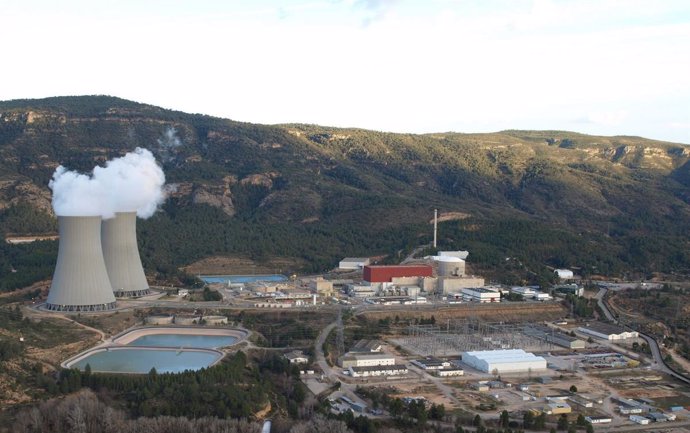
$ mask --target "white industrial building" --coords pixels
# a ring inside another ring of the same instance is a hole
[[[551,300],[552,298],[549,293],[545,293],[530,287],[517,286],[510,289],[510,292],[514,294],[518,294],[522,296],[526,299],[532,299],[536,300],[543,301]]]
[[[599,338],[610,340],[621,340],[640,337],[637,331],[628,331],[618,326],[599,322],[594,322],[578,328],[578,331]]]
[[[455,257],[464,260],[466,260],[470,252],[466,251],[439,251],[437,256],[448,257]]]
[[[403,375],[408,373],[408,369],[405,365],[397,364],[393,364],[391,365],[363,366],[359,367],[353,366],[348,367],[348,369],[350,376],[355,378],[360,377],[385,376]]]
[[[526,373],[531,371],[544,370],[548,367],[545,359],[520,349],[506,349],[504,350],[492,350],[467,352],[463,353],[462,358],[464,363],[474,368],[487,373],[491,373],[498,372],[498,374],[513,373]]]
[[[438,370],[436,370],[436,374],[440,377],[445,377],[460,376],[464,375],[464,370],[460,368],[452,367],[449,367]]]
[[[339,358],[338,362],[340,366],[344,368],[355,367],[385,366],[386,365],[395,365],[395,356],[379,353],[348,353]]]
[[[554,271],[560,279],[571,279],[575,276],[574,275],[572,271],[567,269],[555,269]]]
[[[463,300],[473,302],[485,303],[494,302],[500,302],[500,293],[486,288],[479,287],[477,288],[462,288],[460,293],[462,294]]]
[[[592,424],[599,424],[610,423],[612,422],[612,418],[607,416],[587,416],[586,415],[585,420]]]
[[[633,422],[643,425],[646,425],[650,423],[650,419],[643,416],[637,415],[630,415],[629,419]]]
[[[349,257],[342,259],[339,263],[339,269],[346,270],[357,270],[361,269],[365,266],[370,264],[370,258],[355,258]]]

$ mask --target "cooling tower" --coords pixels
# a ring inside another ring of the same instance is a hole
[[[115,300],[103,257],[101,245],[101,216],[59,216],[59,248],[57,262],[47,301],[46,308],[55,311],[78,311],[82,312],[112,310],[115,306]]]
[[[114,294],[118,297],[124,296],[131,297],[141,296],[149,293],[149,287],[143,270],[137,245],[136,230],[136,212],[122,212],[116,214],[115,218],[103,220],[101,231],[103,254],[107,271]]]

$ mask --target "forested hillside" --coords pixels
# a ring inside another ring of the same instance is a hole
[[[151,219],[138,222],[139,236],[146,272],[163,277],[174,275],[179,267],[211,255],[247,256],[259,262],[278,256],[299,258],[307,267],[281,271],[316,271],[333,267],[342,256],[387,255],[392,262],[407,249],[430,241],[433,209],[454,217],[440,225],[441,247],[470,249],[473,268],[507,280],[534,280],[548,275],[548,266],[573,266],[586,275],[690,274],[687,234],[690,227],[690,152],[687,146],[632,137],[598,137],[559,131],[506,131],[490,134],[398,134],[307,125],[254,125],[200,115],[177,112],[105,96],[88,96],[0,102],[0,226],[5,235],[54,233],[48,181],[57,165],[87,171],[138,146],[150,149],[162,164],[173,191],[164,207]],[[55,242],[41,242],[19,247],[5,244],[0,247],[0,280],[5,291],[51,275]]]

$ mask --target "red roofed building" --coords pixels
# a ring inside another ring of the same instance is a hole
[[[372,266],[368,265],[363,267],[363,279],[368,282],[373,283],[379,283],[392,282],[392,279],[398,277],[431,277],[433,274],[433,268],[429,265],[388,265]]]

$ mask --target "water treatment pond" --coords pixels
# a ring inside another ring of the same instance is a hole
[[[231,283],[249,283],[262,281],[271,282],[282,282],[288,280],[286,276],[278,274],[273,274],[271,275],[203,275],[199,277],[202,280],[207,283],[222,283],[226,284]]]
[[[128,343],[127,346],[135,346],[189,348],[218,348],[232,345],[237,341],[237,337],[225,335],[212,335],[158,334],[144,335]]]
[[[140,373],[147,373],[155,366],[157,373],[178,373],[187,370],[198,370],[209,366],[219,359],[223,354],[209,351],[166,349],[151,349],[123,347],[94,352],[69,366],[71,368],[77,368],[83,371],[88,363],[92,371],[97,372]]]

